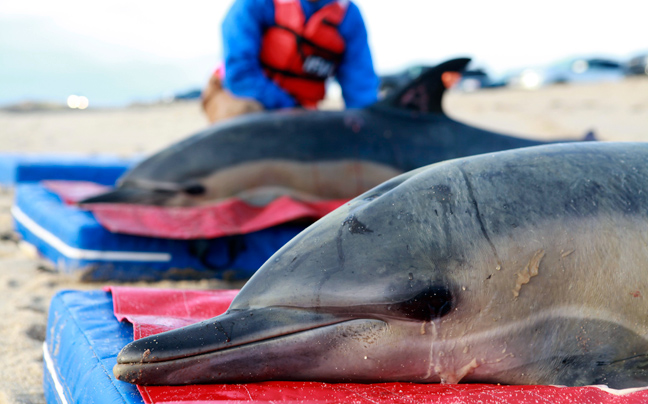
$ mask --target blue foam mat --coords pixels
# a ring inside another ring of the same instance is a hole
[[[120,403],[139,404],[144,402],[135,386],[115,379],[112,372],[119,350],[134,339],[132,325],[126,322],[120,323],[114,318],[111,294],[103,291],[62,291],[55,295],[50,305],[46,339],[44,346],[44,393],[48,404],[58,403],[62,404],[81,403],[113,404]]]
[[[12,214],[16,230],[24,240],[36,247],[42,255],[54,263],[59,271],[80,274],[83,279],[95,281],[115,280],[126,281],[172,279],[185,279],[213,277],[228,279],[247,279],[275,252],[305,227],[297,225],[282,225],[248,234],[205,240],[178,240],[136,236],[112,233],[101,226],[91,213],[63,203],[59,197],[38,184],[18,184]]]
[[[0,185],[7,186],[12,186],[19,183],[34,182],[45,180],[62,180],[89,181],[107,185],[114,185],[117,179],[140,158],[122,158],[115,156],[101,155],[45,154],[0,153]]]

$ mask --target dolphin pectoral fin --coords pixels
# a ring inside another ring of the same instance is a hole
[[[617,360],[607,363],[597,363],[596,366],[604,369],[604,377],[596,381],[596,384],[604,384],[610,387],[617,389],[633,388],[639,386],[648,386],[648,354],[642,353],[631,357]]]

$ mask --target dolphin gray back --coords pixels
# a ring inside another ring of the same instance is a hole
[[[365,109],[354,109],[343,111],[286,111],[249,114],[218,123],[173,145],[144,161],[120,180],[121,184],[137,183],[144,179],[172,182],[180,182],[189,177],[198,178],[203,177],[216,170],[256,160],[267,159],[306,161],[352,159],[364,159],[394,166],[406,171],[444,158],[435,150],[427,146],[428,157],[423,161],[408,158],[407,138],[414,140],[435,135],[424,130],[427,125],[441,126],[441,133],[448,122],[442,108],[442,99],[446,90],[441,79],[442,74],[449,71],[462,72],[471,59],[459,58],[442,63],[426,72],[390,96]],[[426,101],[425,105],[413,102],[408,94],[413,92]],[[411,112],[441,117],[439,120],[420,119]],[[461,130],[454,129],[440,136],[460,135]],[[400,145],[406,145],[401,156],[394,156],[394,150],[398,153]],[[493,145],[493,150],[498,150],[504,145]],[[474,143],[469,139],[465,139],[466,143]]]

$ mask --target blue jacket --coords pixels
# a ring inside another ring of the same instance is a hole
[[[225,76],[225,87],[237,96],[253,98],[259,101],[267,109],[273,109],[297,106],[296,100],[265,76],[259,61],[260,48],[263,34],[266,28],[275,25],[273,0],[236,0],[228,12],[222,25],[222,32],[224,44]],[[339,31],[346,43],[345,53],[336,73],[336,78],[341,87],[344,100],[347,108],[355,108],[367,106],[377,100],[378,79],[374,70],[365,25],[359,10],[355,4],[350,3],[343,21],[339,26]],[[335,0],[321,0],[317,1],[300,0],[307,21],[315,11]]]

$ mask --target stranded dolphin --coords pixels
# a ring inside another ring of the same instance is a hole
[[[83,202],[121,202],[175,206],[190,206],[242,194],[252,200],[255,196],[265,198],[290,192],[307,197],[311,196],[329,199],[350,199],[394,176],[438,161],[482,153],[542,144],[538,141],[512,137],[468,126],[453,120],[444,114],[441,105],[444,89],[442,73],[463,70],[470,59],[454,59],[432,69],[406,87],[368,108],[339,111],[288,111],[251,114],[218,124],[192,136],[146,159],[125,174],[114,191],[88,199]]]
[[[267,380],[306,380],[352,382],[472,382],[575,385],[604,384],[617,388],[648,385],[648,144],[616,143],[573,143],[526,148],[470,157],[439,163],[398,176],[358,197],[310,226],[271,257],[240,291],[225,314],[197,324],[134,341],[122,349],[113,372],[119,379],[140,384],[174,384],[247,382]]]

